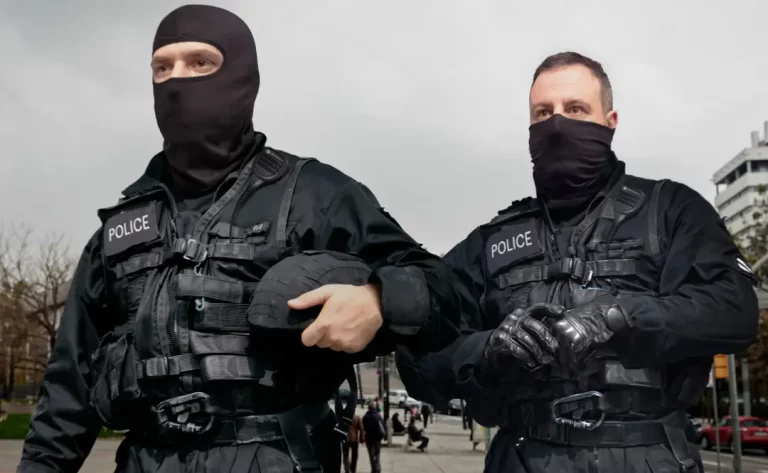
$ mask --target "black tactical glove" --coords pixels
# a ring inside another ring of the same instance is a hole
[[[605,303],[593,302],[565,311],[558,320],[550,319],[548,324],[559,343],[560,351],[560,362],[566,365],[573,365],[585,360],[589,357],[597,346],[606,342],[617,332],[622,332],[629,328],[629,321],[621,307],[614,301]]]
[[[518,309],[508,315],[497,329],[493,331],[486,346],[484,354],[485,374],[504,372],[515,366],[522,366],[532,371],[546,364],[554,362],[558,347],[558,342],[543,321],[549,317],[560,317],[564,309],[560,306],[548,304],[536,304],[527,309]]]

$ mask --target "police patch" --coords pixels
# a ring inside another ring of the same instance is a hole
[[[158,239],[159,235],[154,203],[141,208],[123,212],[110,218],[103,227],[103,236],[104,252],[106,256],[113,256],[141,243],[147,243]]]
[[[486,242],[485,254],[487,267],[489,273],[494,274],[500,269],[522,259],[539,254],[543,253],[543,249],[539,240],[535,225],[532,221],[528,223],[520,224],[503,227],[500,231],[492,235]]]

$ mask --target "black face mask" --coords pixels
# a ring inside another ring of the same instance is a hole
[[[615,129],[591,122],[571,119],[557,114],[548,119],[530,126],[529,149],[533,164],[533,176],[538,195],[550,208],[579,207],[588,203],[606,186],[617,163],[616,155],[611,151],[611,144]]]
[[[196,192],[205,191],[214,187],[228,174],[238,168],[256,145],[252,121],[254,105],[260,82],[255,41],[249,28],[239,17],[221,8],[202,5],[187,5],[174,10],[162,20],[157,30],[153,45],[153,52],[166,45],[179,42],[202,42],[216,47],[223,54],[223,62],[219,70],[209,75],[189,78],[173,78],[161,83],[154,83],[155,112],[158,125],[163,136],[166,159],[176,184],[184,190]]]

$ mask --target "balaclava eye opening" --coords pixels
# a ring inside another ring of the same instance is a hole
[[[160,83],[153,83],[156,119],[163,138],[166,159],[176,185],[189,192],[204,192],[214,187],[228,174],[237,168],[253,149],[257,141],[252,122],[253,110],[260,83],[256,47],[251,31],[242,19],[227,10],[207,5],[187,5],[174,10],[161,21],[153,41],[153,53],[164,46],[181,42],[198,42],[213,45],[223,54],[223,60],[220,69],[209,75],[187,78],[172,78]]]

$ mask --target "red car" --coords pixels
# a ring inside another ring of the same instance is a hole
[[[762,418],[741,416],[739,419],[739,426],[741,434],[742,449],[760,449],[764,451],[768,454],[768,421]],[[720,446],[727,446],[732,450],[732,429],[730,415],[722,418],[717,427],[709,425],[702,428],[701,448],[708,450],[712,449],[716,442],[715,435],[715,428],[718,432]]]

